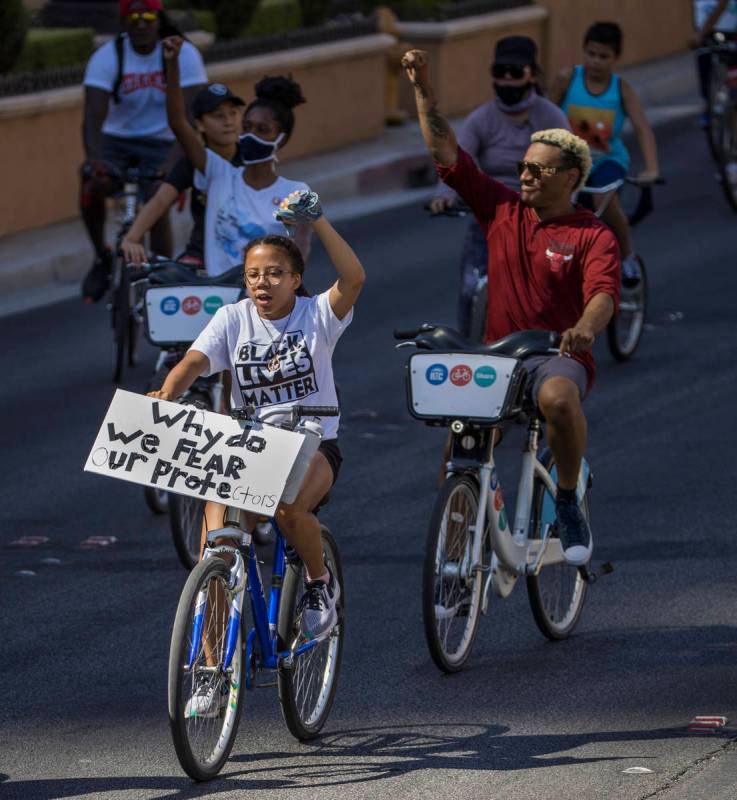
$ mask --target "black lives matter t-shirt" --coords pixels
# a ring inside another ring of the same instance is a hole
[[[352,309],[342,320],[338,319],[330,306],[328,291],[314,297],[297,297],[291,315],[280,320],[270,321],[261,318],[251,300],[247,299],[221,307],[191,347],[209,358],[210,374],[228,369],[232,376],[232,403],[235,408],[251,404],[262,410],[288,409],[294,405],[338,405],[332,367],[332,354],[337,341],[352,319]],[[325,431],[324,439],[337,438],[339,417],[326,417],[320,421]],[[271,417],[268,422],[279,422],[279,417]]]

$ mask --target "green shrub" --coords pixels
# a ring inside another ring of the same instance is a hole
[[[212,33],[216,33],[216,27],[215,16],[212,11],[203,9],[193,9],[191,12],[195,25],[195,30],[203,30]]]
[[[333,3],[332,0],[299,0],[302,24],[306,27],[318,26],[325,23],[332,8]]]
[[[251,22],[259,6],[259,0],[216,0],[208,5],[215,17],[215,32],[218,39],[236,39]]]
[[[22,51],[29,22],[28,15],[21,0],[0,0],[0,74],[8,72],[15,64],[17,59]]]
[[[65,29],[61,28],[32,28],[28,32],[22,51],[14,66],[13,71],[39,71],[83,64],[87,61],[94,50],[94,30],[90,28]]]
[[[298,0],[262,0],[259,5],[249,25],[241,30],[241,35],[252,37],[268,36],[286,31],[302,28],[302,16]]]

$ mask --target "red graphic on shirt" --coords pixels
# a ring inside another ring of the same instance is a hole
[[[576,105],[569,105],[567,111],[568,117],[573,133],[584,139],[593,151],[606,153],[610,152],[610,141],[613,137],[616,111],[612,109],[599,108]]]
[[[151,88],[156,89],[164,93],[166,90],[165,76],[162,70],[150,73],[128,73],[123,76],[121,82],[121,94],[127,95],[137,91]]]
[[[565,265],[573,259],[574,252],[575,248],[571,245],[565,242],[561,243],[554,240],[550,240],[550,245],[546,248],[545,255],[549,259],[551,272],[560,273]]]
[[[472,378],[472,370],[466,365],[462,364],[454,367],[453,368],[450,373],[450,378],[452,383],[457,386],[463,386],[469,383]]]
[[[190,315],[195,315],[200,311],[202,304],[200,298],[196,296],[188,296],[182,300],[182,309],[185,314]]]

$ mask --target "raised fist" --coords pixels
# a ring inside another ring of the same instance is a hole
[[[429,85],[429,56],[427,52],[422,50],[414,49],[406,52],[401,61],[402,68],[404,68],[409,79],[413,85],[425,88]]]

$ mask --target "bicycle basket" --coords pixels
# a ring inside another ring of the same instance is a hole
[[[517,408],[526,373],[519,360],[509,357],[461,352],[414,353],[407,362],[407,387],[409,411],[417,419],[442,423],[455,419],[487,423],[494,423],[511,415]]]
[[[154,345],[161,347],[193,342],[210,321],[219,307],[237,301],[241,290],[238,286],[194,284],[178,284],[149,287],[145,292],[144,303],[147,339]]]

